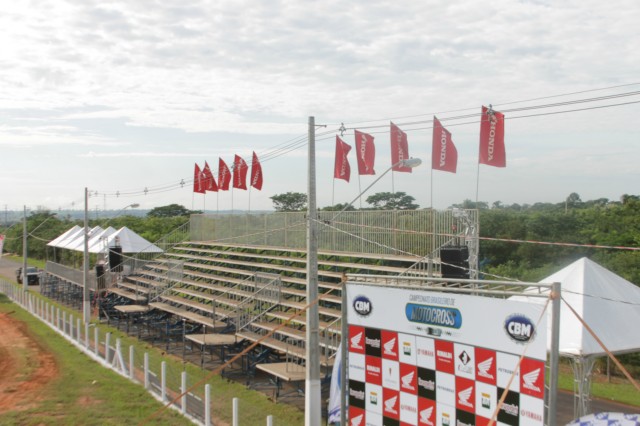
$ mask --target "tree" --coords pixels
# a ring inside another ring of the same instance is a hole
[[[369,196],[366,200],[367,203],[372,205],[375,210],[414,210],[420,206],[414,203],[415,198],[403,192],[397,192],[393,193],[387,192],[381,192]]]
[[[321,208],[320,210],[325,211],[340,211],[346,208],[346,211],[354,211],[356,210],[354,206],[347,203],[339,203],[334,205]]]
[[[306,209],[307,203],[307,195],[302,193],[296,192],[289,192],[282,194],[277,194],[269,198],[273,201],[274,209],[279,212],[284,212],[301,211]]]
[[[199,211],[193,211],[189,210],[181,205],[175,204],[171,204],[165,206],[157,207],[151,210],[147,213],[147,217],[153,218],[156,217],[169,217],[184,216],[188,216],[195,213],[202,213]]]

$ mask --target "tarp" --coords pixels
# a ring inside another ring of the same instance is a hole
[[[76,235],[74,239],[68,242],[64,242],[64,245],[59,246],[69,250],[80,251],[84,251],[84,234],[83,230],[78,234]],[[94,237],[103,231],[103,227],[97,226],[88,231],[88,235],[89,241]]]
[[[109,226],[109,227],[103,230],[99,233],[91,237],[88,243],[88,251],[91,253],[100,253],[105,251],[107,246],[108,237],[113,233],[117,232],[115,228]]]
[[[108,247],[114,247],[119,245],[122,249],[122,253],[161,253],[163,250],[148,241],[133,231],[126,227],[122,227],[117,231],[108,236],[106,243]]]
[[[592,355],[597,356],[606,355],[605,351],[576,317],[566,305],[571,306],[612,353],[622,353],[640,351],[640,332],[628,332],[635,329],[640,318],[640,288],[632,283],[587,258],[582,258],[539,282],[544,283],[560,282],[562,298],[560,318],[560,340],[559,351],[561,355],[582,357]],[[526,300],[532,303],[544,304],[546,299],[514,295],[513,300]],[[531,288],[524,292],[537,293],[538,288]],[[548,311],[550,316],[552,311],[549,306]],[[551,327],[550,317],[547,324]],[[550,329],[548,333],[549,339],[551,335]],[[547,348],[551,347],[548,341]]]

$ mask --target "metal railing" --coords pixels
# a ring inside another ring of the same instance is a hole
[[[252,323],[263,317],[274,308],[279,305],[281,298],[281,289],[282,283],[279,275],[267,274],[261,274],[259,273],[254,275],[254,281],[255,285],[253,294],[245,299],[235,307],[235,318],[232,320],[237,331],[241,331]]]

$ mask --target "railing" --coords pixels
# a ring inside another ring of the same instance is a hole
[[[255,288],[255,292],[250,296],[237,305],[235,309],[236,313],[233,322],[237,332],[245,328],[255,321],[262,317],[278,305],[281,299],[281,288],[282,284],[279,275],[267,274],[261,274],[259,273],[254,276]]]
[[[381,254],[411,254],[422,257],[454,239],[456,245],[466,244],[470,238],[477,236],[477,210],[465,210],[459,209],[440,211],[426,209],[406,211],[402,210],[384,211],[349,211],[341,213],[334,221],[337,212],[325,211],[318,212],[319,227],[318,238],[318,250]],[[220,243],[283,247],[304,250],[306,246],[306,212],[291,212],[289,213],[276,213],[233,215],[192,215],[191,220],[190,237],[191,241],[215,241]]]
[[[45,267],[46,272],[57,276],[60,278],[75,284],[81,287],[84,285],[84,272],[81,270],[62,265],[48,260]],[[88,285],[90,290],[95,290],[97,286],[98,281],[95,274],[90,272],[88,278]],[[105,272],[104,278],[107,283],[108,281],[109,273]]]
[[[153,277],[153,281],[158,284],[154,286],[151,286],[148,298],[149,303],[156,301],[159,298],[165,293],[182,282],[184,275],[184,261],[171,259],[167,259],[167,263],[171,265],[162,278]]]

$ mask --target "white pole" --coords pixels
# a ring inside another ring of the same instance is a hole
[[[306,296],[307,304],[311,304],[307,311],[306,330],[306,363],[305,394],[305,426],[320,426],[322,417],[321,412],[321,400],[319,328],[318,289],[318,252],[317,229],[316,187],[315,142],[315,117],[309,117],[308,132],[308,195],[307,234],[307,283]]]
[[[166,403],[167,402],[166,383],[166,372],[167,374],[166,365],[166,361],[162,361],[161,366],[161,400]]]
[[[108,364],[109,360],[110,346],[110,341],[111,333],[109,332],[107,332],[105,338],[105,360]]]
[[[144,387],[145,389],[149,389],[149,354],[145,352],[144,355]]]
[[[181,412],[183,415],[186,414],[187,398],[186,390],[187,388],[187,373],[186,371],[182,371],[181,376],[181,394],[182,392],[181,401]]]
[[[134,346],[130,344],[129,351],[129,379],[134,380],[135,365],[134,364]]]
[[[239,399],[236,396],[232,401],[232,426],[237,426],[239,425],[239,421],[238,414],[239,413],[238,406]]]
[[[98,327],[95,327],[94,332],[94,348],[95,354],[98,358],[99,356],[99,331]]]
[[[204,422],[204,426],[210,426],[211,424],[211,385],[206,383],[205,388],[205,399]]]
[[[267,426],[273,426],[273,417],[272,415],[268,415],[267,418]]]
[[[85,323],[89,323],[91,319],[90,306],[89,277],[89,265],[88,242],[88,190],[85,186],[84,224],[84,239],[83,262],[83,319]]]
[[[559,352],[560,322],[561,294],[561,283],[556,282],[552,284],[552,320],[550,353],[549,394],[547,420],[545,424],[555,424],[557,413],[556,403],[557,405],[557,397],[559,366]]]
[[[24,290],[28,290],[28,286],[27,263],[27,222],[26,209],[26,205],[24,206],[23,227],[23,261],[22,276],[23,286]]]

